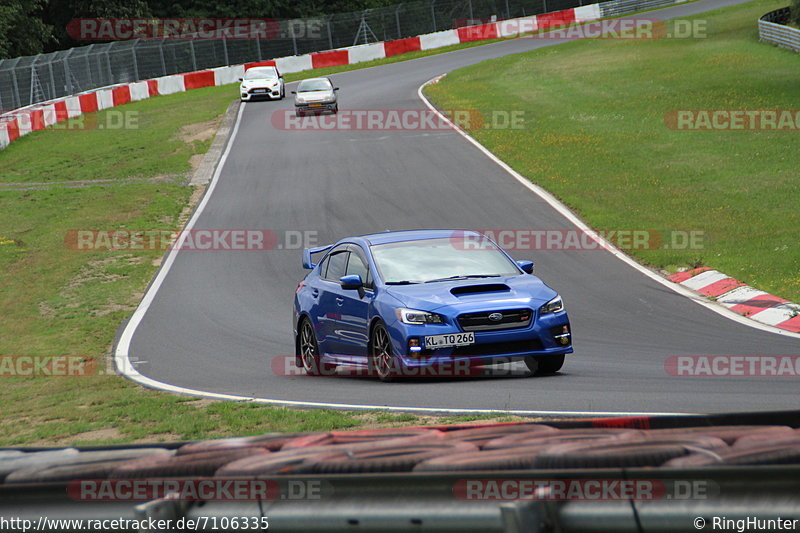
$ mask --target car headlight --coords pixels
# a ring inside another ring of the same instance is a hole
[[[443,324],[444,322],[443,317],[435,313],[411,309],[399,308],[396,312],[398,319],[405,324]]]
[[[563,310],[564,308],[563,302],[561,296],[557,296],[540,307],[540,315],[555,313]]]

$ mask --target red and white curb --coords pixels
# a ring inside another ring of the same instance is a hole
[[[599,3],[585,6],[532,16],[464,27],[385,42],[380,42],[238,65],[228,66],[110,86],[22,108],[0,115],[0,150],[27,133],[44,129],[64,120],[158,95],[164,95],[198,88],[236,83],[248,68],[256,66],[276,66],[284,74],[335,66],[354,64],[416,51],[433,49],[468,42],[514,36],[543,29],[601,19]]]
[[[800,305],[749,286],[725,274],[707,267],[702,267],[666,276],[669,280],[713,300],[717,303],[734,312],[763,324],[793,332],[800,333]]]

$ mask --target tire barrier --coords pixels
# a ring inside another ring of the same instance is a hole
[[[250,448],[203,452],[182,455],[162,454],[152,455],[124,463],[113,470],[110,474],[109,478],[140,478],[170,476],[210,476],[223,465],[244,457],[270,453],[266,448]]]
[[[705,425],[682,428],[632,429],[621,427],[588,427],[556,428],[557,423],[540,424],[514,423],[488,425],[415,427],[284,434],[276,433],[187,443],[175,450],[168,447],[141,447],[83,450],[72,448],[38,451],[0,450],[0,479],[5,484],[57,483],[85,479],[119,479],[199,476],[248,477],[293,474],[346,474],[392,472],[436,472],[550,469],[662,467],[671,469],[705,467],[720,465],[761,465],[800,464],[800,429],[777,423],[766,425]],[[776,415],[770,421],[781,422]]]

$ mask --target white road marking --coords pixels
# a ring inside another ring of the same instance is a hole
[[[114,359],[117,372],[127,378],[144,386],[173,393],[233,401],[244,401],[262,404],[359,410],[373,410],[378,409],[391,411],[441,413],[470,413],[485,414],[498,413],[541,416],[586,417],[651,416],[688,416],[693,413],[646,412],[504,410],[496,409],[435,408],[295,401],[216,393],[172,385],[142,375],[134,368],[129,356],[130,345],[134,334],[150,306],[174,262],[183,241],[190,232],[184,231],[176,244],[165,259],[161,268],[122,333],[115,349]],[[522,184],[536,194],[578,228],[585,230],[591,229],[550,193],[535,185],[515,171],[437,110],[421,92],[425,86],[442,78],[444,73],[418,87],[418,95],[425,105],[449,123],[451,127]],[[730,319],[754,328],[800,339],[799,334],[756,323],[722,307],[698,298],[695,293],[669,281],[639,264],[603,238],[609,252],[621,260],[657,282],[709,309]],[[190,230],[200,216],[217,185],[220,175],[237,135],[246,103],[241,104],[233,130],[206,192],[185,229]],[[498,42],[486,46],[503,44]]]
[[[703,306],[731,320],[750,327],[788,337],[800,339],[800,334],[756,322],[701,297],[697,293],[668,280],[632,259],[601,236],[597,237],[605,244],[605,250],[646,276],[675,292],[690,299],[699,305]],[[425,105],[450,125],[453,129],[514,178],[546,202],[555,210],[578,228],[588,232],[592,229],[548,191],[534,184],[516,171],[467,133],[451,121],[435,107],[431,103],[423,93],[424,87],[429,84],[438,82],[447,74],[445,73],[428,80],[418,88],[418,95]]]

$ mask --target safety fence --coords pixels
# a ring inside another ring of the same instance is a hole
[[[800,30],[787,25],[790,18],[790,8],[786,7],[770,12],[762,16],[758,21],[759,40],[800,53]]]

